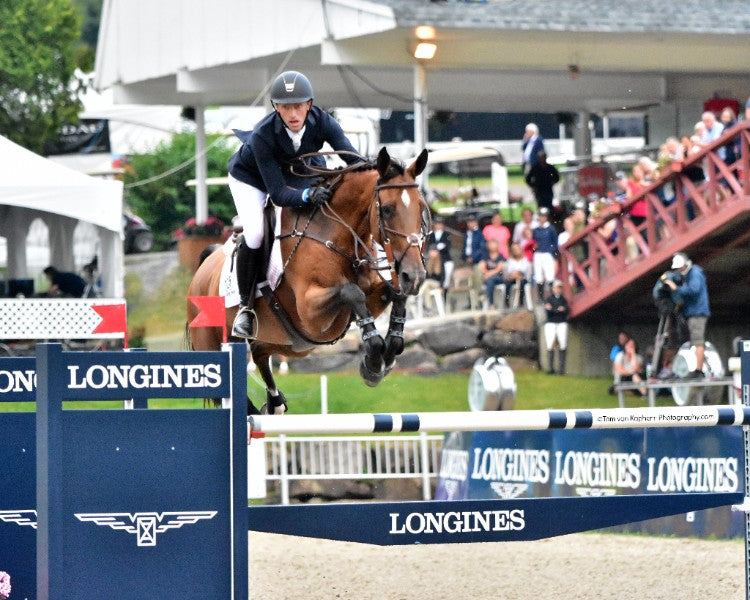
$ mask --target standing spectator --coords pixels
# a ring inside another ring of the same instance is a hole
[[[542,151],[538,156],[538,161],[529,170],[526,175],[525,180],[527,184],[533,191],[538,208],[544,208],[551,209],[554,196],[553,186],[558,183],[560,178],[559,173],[555,166],[547,163],[546,153]]]
[[[487,241],[487,251],[485,257],[479,263],[479,268],[485,288],[485,293],[490,305],[494,304],[494,287],[503,284],[503,271],[506,258],[499,250],[499,245],[496,239],[492,238]]]
[[[620,203],[624,203],[627,199],[628,187],[628,179],[627,175],[624,171],[620,170],[615,173],[615,185],[616,189],[615,194],[615,200]]]
[[[639,383],[643,381],[642,375],[643,369],[643,360],[642,355],[638,354],[636,342],[632,339],[628,339],[624,345],[624,349],[617,355],[613,364],[613,375],[615,384],[628,381]],[[645,396],[647,392],[645,386],[637,389],[635,393]]]
[[[533,237],[533,229],[529,228],[525,228],[523,231],[523,241],[521,245],[525,257],[531,265],[533,262],[534,253],[536,248],[536,243]]]
[[[558,239],[556,231],[549,222],[549,211],[545,208],[539,209],[539,226],[532,231],[532,237],[536,244],[536,247],[533,258],[533,273],[534,279],[537,285],[539,302],[543,301],[544,295],[545,284],[551,284],[555,277],[555,270],[556,264],[555,259],[558,252]]]
[[[726,143],[724,147],[726,152],[725,160],[728,165],[732,165],[736,160],[740,153],[740,137],[737,136]],[[725,131],[736,125],[737,119],[733,110],[729,107],[725,107],[722,111],[720,118],[721,123]]]
[[[444,280],[442,284],[443,289],[448,289],[454,268],[454,262],[451,253],[452,246],[451,239],[451,235],[446,231],[444,222],[441,217],[435,217],[433,224],[433,230],[428,237],[428,247],[432,245],[436,247],[440,254],[444,271]]]
[[[554,345],[556,340],[558,345],[558,369],[557,373],[561,375],[565,374],[566,366],[567,331],[568,327],[567,320],[569,309],[567,301],[563,293],[563,283],[559,280],[555,280],[550,294],[547,298],[544,305],[547,317],[544,327],[545,340],[548,353],[548,374],[554,374]]]
[[[719,138],[723,134],[724,126],[716,119],[716,115],[711,111],[707,111],[702,114],[701,120],[704,124],[705,130],[700,141],[702,147],[706,147]],[[724,161],[726,158],[726,151],[725,147],[719,147],[716,152],[719,157]]]
[[[522,140],[523,160],[523,171],[526,175],[532,167],[537,163],[538,157],[538,152],[545,152],[544,140],[539,134],[539,130],[537,125],[533,123],[526,124],[524,136]]]
[[[463,258],[465,262],[471,265],[476,265],[486,256],[486,243],[480,229],[477,217],[472,215],[467,220],[466,234],[464,247]]]
[[[62,272],[53,266],[47,266],[43,272],[51,284],[47,293],[52,297],[56,296],[80,298],[82,297],[86,287],[86,283],[84,279],[75,273],[69,272]]]
[[[509,243],[511,235],[508,227],[503,224],[503,219],[501,214],[498,212],[492,215],[491,222],[482,229],[482,233],[487,243],[491,239],[497,240],[500,253],[506,258],[509,254]]]
[[[523,245],[524,241],[524,228],[533,229],[538,226],[538,221],[532,210],[528,207],[523,209],[521,219],[514,227],[512,238],[513,242]]]
[[[666,279],[665,283],[672,291],[672,298],[676,304],[682,306],[681,310],[687,322],[691,344],[696,347],[696,369],[685,377],[690,378],[702,378],[705,359],[705,332],[707,321],[710,316],[709,301],[705,273],[699,266],[693,264],[686,254],[679,252],[673,256],[671,268],[678,270],[683,277],[683,283],[679,286],[671,279]]]
[[[506,286],[506,303],[510,306],[510,299],[516,285],[515,291],[518,295],[519,301],[519,306],[523,304],[525,285],[530,280],[531,265],[528,259],[524,255],[520,244],[513,242],[510,248],[510,254],[505,264],[503,276]]]
[[[750,98],[747,99],[745,106],[745,119],[746,121],[750,121]]]

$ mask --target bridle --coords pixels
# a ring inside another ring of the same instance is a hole
[[[375,207],[377,220],[377,225],[382,247],[385,253],[390,273],[390,282],[384,279],[396,295],[401,295],[398,279],[397,266],[411,249],[418,248],[421,263],[425,266],[424,253],[428,236],[431,230],[431,219],[429,210],[427,209],[428,221],[425,225],[423,221],[419,232],[405,233],[386,226],[384,222],[380,197],[380,191],[384,189],[397,189],[418,188],[418,182],[401,182],[399,183],[389,183],[377,184],[374,189],[375,195],[375,202],[370,205]],[[390,238],[388,234],[405,239],[408,244],[399,257],[395,259]],[[377,255],[376,242],[371,232],[370,238],[371,252]],[[424,209],[429,207],[419,193],[420,207]]]
[[[399,182],[397,183],[378,183],[374,189],[374,198],[367,212],[372,223],[372,211],[375,210],[377,230],[387,263],[383,267],[375,237],[371,230],[369,243],[365,242],[353,228],[336,211],[326,204],[314,208],[302,228],[298,228],[301,215],[298,214],[292,232],[279,234],[278,239],[290,237],[298,239],[284,264],[284,271],[296,252],[303,238],[307,238],[322,244],[329,249],[343,256],[351,263],[355,273],[366,266],[377,273],[395,296],[403,296],[398,281],[397,266],[411,249],[417,248],[423,267],[425,263],[424,252],[431,227],[431,215],[425,200],[418,194],[422,213],[428,215],[427,220],[423,219],[419,232],[405,233],[387,226],[383,217],[380,190],[418,188],[418,182]],[[318,209],[324,215],[347,229],[352,236],[354,243],[354,255],[339,247],[332,241],[321,238],[307,231]],[[333,176],[331,181],[327,187],[333,191],[341,182],[345,173],[365,166],[360,164],[334,170],[306,165],[315,175],[298,175],[310,177],[325,175]],[[406,239],[407,246],[397,259],[394,255],[390,236]],[[390,271],[390,277],[385,277],[380,273],[384,270]],[[338,154],[339,152],[313,154]]]

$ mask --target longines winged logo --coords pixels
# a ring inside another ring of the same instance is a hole
[[[491,489],[501,498],[507,499],[518,498],[528,489],[528,484],[518,483],[492,482],[490,485]]]
[[[194,524],[201,520],[212,519],[218,511],[178,511],[161,513],[151,512],[127,513],[75,513],[76,518],[83,522],[92,522],[101,526],[107,526],[115,530],[120,530],[137,535],[137,546],[155,546],[157,533],[163,533],[170,529],[180,528],[184,525]]]
[[[36,510],[31,509],[27,510],[6,510],[0,511],[0,521],[7,523],[14,523],[20,526],[29,526],[35,529],[37,528],[37,514]]]

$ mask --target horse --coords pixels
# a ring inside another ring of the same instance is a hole
[[[279,239],[284,272],[274,292],[268,288],[254,300],[256,337],[248,342],[252,357],[266,386],[266,402],[261,409],[263,413],[282,414],[288,409],[286,399],[274,381],[269,358],[275,353],[297,358],[306,356],[318,345],[333,344],[345,335],[352,321],[359,327],[363,344],[360,374],[367,385],[376,386],[388,374],[404,347],[403,333],[407,296],[417,294],[426,276],[423,252],[431,226],[430,212],[415,180],[427,164],[426,149],[407,167],[392,158],[383,147],[374,162],[364,162],[335,170],[315,168],[314,172],[332,191],[332,198],[324,205],[282,209]],[[209,255],[198,268],[189,286],[188,296],[219,296],[219,280],[226,255],[221,248]],[[219,326],[188,330],[189,343],[194,350],[218,350],[222,341],[222,330]],[[375,319],[391,304],[388,332],[383,339],[375,325]],[[230,333],[237,307],[226,310],[226,328]],[[187,322],[196,316],[197,308],[187,301]],[[248,397],[248,414],[260,413]]]

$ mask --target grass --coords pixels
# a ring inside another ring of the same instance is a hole
[[[145,294],[142,284],[138,276],[131,273],[126,277],[125,285],[129,327],[132,332],[143,328],[147,336],[156,336],[183,332],[186,317],[185,310],[187,290],[193,275],[182,267],[178,267],[170,274],[164,278],[163,283],[157,291],[150,295]]]

